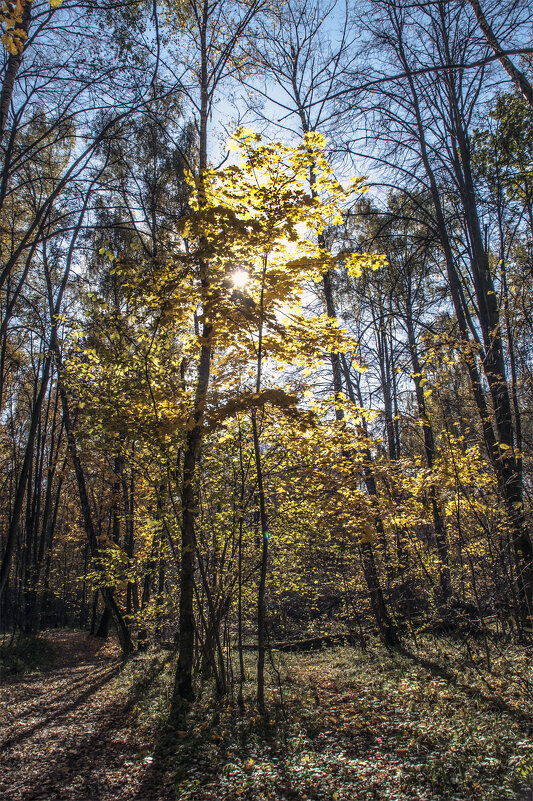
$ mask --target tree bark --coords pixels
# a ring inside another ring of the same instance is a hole
[[[24,47],[19,53],[9,55],[7,67],[0,95],[0,146],[2,141],[6,128],[16,78],[23,58]],[[18,27],[27,34],[30,25],[32,4],[31,0],[25,0],[22,21]]]
[[[423,387],[420,386],[421,365],[419,359],[412,314],[410,298],[407,304],[406,324],[411,361],[415,377],[415,393],[417,401],[418,413],[419,418],[422,422],[424,442],[424,449],[428,468],[432,471],[436,452],[433,429],[427,413]],[[448,543],[445,523],[442,515],[435,486],[431,484],[428,491],[428,496],[431,504],[436,546],[440,562],[439,578],[440,594],[439,602],[445,603],[452,596],[451,576],[450,572],[448,550]]]
[[[471,266],[478,311],[478,316],[485,351],[482,359],[483,369],[490,391],[497,436],[491,455],[512,532],[511,538],[520,563],[518,579],[523,621],[527,621],[533,610],[533,543],[524,516],[521,463],[516,454],[516,444],[511,401],[506,373],[499,307],[490,268],[488,254],[484,246],[471,167],[469,138],[462,121],[453,73],[449,73],[445,79],[449,96],[452,128],[458,145],[459,153],[454,162],[472,253]],[[445,24],[441,7],[443,38],[446,45],[446,59],[451,63],[451,57],[448,51]]]
[[[468,1],[474,12],[477,22],[485,37],[489,45],[505,70],[513,83],[533,110],[533,87],[527,79],[525,75],[520,71],[505,53],[500,44],[490,24],[486,18],[480,5],[479,0],[468,0]]]
[[[259,712],[264,715],[266,711],[264,692],[264,670],[267,638],[266,625],[266,582],[268,562],[268,543],[269,539],[268,526],[268,520],[266,512],[265,495],[262,470],[259,437],[255,410],[252,410],[252,429],[258,488],[261,535],[261,550],[260,577],[258,591],[257,617],[258,633],[257,691],[257,703]]]
[[[71,423],[69,406],[66,391],[59,376],[59,388],[62,405],[63,417],[67,439],[67,445],[75,473],[80,500],[80,504],[86,532],[92,557],[97,559],[99,552],[99,546],[95,528],[93,522],[85,476],[79,455],[76,441]],[[122,651],[125,657],[134,649],[130,634],[123,617],[114,597],[113,587],[100,587],[100,591],[109,615],[113,617]],[[55,351],[59,370],[60,360],[59,346],[56,341]]]
[[[362,560],[363,572],[369,593],[371,606],[381,638],[387,647],[398,647],[400,641],[391,618],[388,612],[377,570],[371,542],[360,543],[359,548]],[[365,481],[367,491],[373,498],[377,498],[377,489],[374,476],[371,469],[372,458],[369,449],[366,450]],[[330,282],[323,282],[326,297],[327,312],[329,317],[336,317],[336,311]],[[334,371],[334,390],[338,392],[342,391],[342,383],[337,391],[335,382],[339,382],[341,366],[341,358],[339,354],[331,354],[331,361],[337,363],[339,367],[339,375]],[[344,415],[342,409],[336,409],[336,416],[338,420],[342,420]],[[347,392],[353,403],[355,398],[351,385]],[[376,524],[383,530],[380,518],[376,515]]]

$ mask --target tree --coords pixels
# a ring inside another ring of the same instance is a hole
[[[439,4],[430,8],[408,7],[401,3],[375,8],[375,37],[383,52],[394,53],[394,69],[398,58],[404,71],[402,78],[406,91],[396,95],[380,91],[379,100],[372,110],[389,121],[388,139],[390,158],[381,158],[392,167],[400,148],[408,148],[410,158],[397,166],[404,179],[409,176],[415,186],[425,182],[430,194],[434,211],[432,224],[437,231],[445,259],[449,290],[464,347],[465,359],[478,409],[488,456],[498,479],[502,499],[513,531],[510,539],[520,564],[517,576],[523,619],[528,618],[531,601],[533,567],[531,539],[523,513],[523,487],[516,447],[510,388],[507,378],[500,312],[488,251],[485,245],[472,166],[471,120],[478,103],[484,72],[465,80],[455,67],[458,62],[466,62],[479,45],[470,22],[460,8]],[[457,209],[467,249],[458,255],[458,243],[451,213]],[[443,66],[443,71],[429,80],[426,72],[420,74],[418,67],[422,58],[429,69]],[[485,380],[489,390],[490,408],[484,389]],[[459,259],[465,264],[463,271],[458,270]],[[433,36],[425,35],[428,28]]]
[[[523,72],[519,70],[505,52],[501,45],[478,0],[468,0],[481,30],[487,42],[514,84],[523,96],[527,103],[533,108],[533,87]]]

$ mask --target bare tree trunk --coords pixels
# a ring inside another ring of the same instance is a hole
[[[428,468],[432,471],[435,457],[435,440],[432,426],[427,413],[423,387],[420,386],[421,365],[419,359],[413,322],[411,304],[409,299],[407,306],[406,323],[411,360],[413,371],[416,376],[415,383],[415,391],[418,409],[418,414],[423,426],[424,448]],[[435,486],[431,484],[428,491],[428,495],[431,505],[437,551],[440,562],[439,576],[440,596],[440,601],[444,602],[448,601],[452,594],[451,578],[449,563],[447,534],[445,524],[440,507]]]
[[[9,522],[5,548],[0,569],[0,597],[7,583],[15,545],[19,529],[24,501],[33,460],[35,442],[43,403],[48,387],[53,354],[49,353],[43,362],[40,387],[32,409],[29,428],[22,467],[17,482],[11,518]],[[56,338],[57,321],[53,321],[52,326],[52,332],[50,338],[50,351],[53,349]],[[66,285],[66,275],[63,283]],[[56,314],[60,313],[58,308]]]
[[[506,372],[498,301],[490,269],[489,260],[484,244],[478,212],[470,158],[470,145],[460,112],[454,77],[451,72],[445,77],[450,103],[452,129],[455,135],[459,152],[454,164],[463,206],[472,255],[471,265],[478,310],[477,314],[482,333],[484,347],[483,368],[490,390],[497,433],[497,441],[491,455],[512,531],[512,541],[520,563],[518,578],[523,620],[527,621],[533,610],[533,543],[524,516],[521,462],[516,456],[516,443],[511,402]],[[448,51],[444,16],[444,12],[440,3],[441,24],[448,63],[452,62]]]
[[[253,409],[251,416],[252,431],[259,503],[259,517],[261,529],[261,551],[260,574],[258,591],[257,618],[258,657],[257,666],[257,703],[259,712],[264,715],[266,711],[264,689],[264,672],[267,637],[266,583],[268,562],[268,542],[269,538],[268,525],[260,446],[260,441],[257,423],[256,409]],[[267,264],[267,260],[264,256],[259,310],[260,314],[255,391],[259,393],[261,389],[263,350],[263,322],[264,300],[264,286]]]
[[[173,693],[173,708],[176,713],[182,700],[191,701],[194,697],[192,683],[195,627],[194,614],[194,578],[196,541],[195,528],[196,506],[196,473],[202,439],[202,423],[210,376],[212,352],[211,346],[212,326],[207,320],[207,313],[204,307],[204,322],[202,328],[202,341],[194,405],[191,417],[192,427],[188,433],[183,465],[182,510],[179,622],[179,653]],[[209,20],[208,5],[205,0],[198,16],[201,64],[200,69],[199,169],[200,189],[199,206],[205,205],[202,188],[203,175],[207,167],[207,129],[210,104],[207,53],[207,37]],[[201,263],[200,276],[203,287],[208,288],[207,265]]]
[[[203,344],[201,350],[197,389],[195,398],[194,425],[188,434],[183,466],[181,561],[180,578],[179,629],[179,655],[175,680],[174,699],[193,700],[192,676],[194,653],[194,580],[196,540],[195,536],[196,494],[195,489],[196,471],[202,438],[202,428],[203,410],[209,382],[211,357],[211,348],[209,344]],[[212,330],[211,325],[203,325],[203,342],[209,341]]]
[[[424,128],[420,111],[417,93],[400,37],[398,43],[398,53],[409,84],[416,121],[421,157],[427,176],[436,219],[436,226],[445,259],[450,292],[457,318],[463,349],[463,353],[482,427],[486,448],[495,470],[505,504],[514,528],[513,545],[520,555],[524,571],[520,580],[521,587],[520,594],[523,600],[526,614],[531,605],[531,590],[533,586],[533,548],[524,524],[520,477],[515,470],[510,404],[505,399],[507,388],[504,366],[502,374],[501,340],[498,344],[499,321],[496,316],[495,326],[492,330],[486,314],[482,324],[486,339],[492,354],[487,360],[477,339],[476,343],[481,353],[485,373],[494,398],[494,413],[505,450],[501,450],[491,422],[491,414],[488,408],[471,343],[469,331],[476,335],[468,317],[468,311],[457,272],[442,206],[439,188],[429,159]],[[481,265],[474,263],[473,267],[477,270],[477,290],[481,296],[482,307],[487,310],[487,302],[491,305],[496,302],[495,293],[490,294],[491,280],[487,285],[483,274],[489,268],[485,262]],[[470,219],[469,225],[473,230],[472,245],[477,251],[480,245],[479,234],[472,216],[472,209],[467,197],[468,212]],[[463,141],[461,148],[461,158],[470,158]],[[467,187],[465,191],[470,192],[472,187]]]
[[[474,12],[477,21],[489,45],[516,87],[533,110],[533,87],[527,79],[525,75],[520,71],[505,53],[493,31],[491,26],[485,16],[478,0],[468,0],[468,1]]]
[[[257,703],[259,712],[264,715],[266,711],[264,691],[264,670],[267,639],[266,624],[266,582],[268,562],[268,543],[269,537],[261,459],[259,437],[255,410],[252,410],[252,430],[258,487],[261,533],[261,550],[260,577],[258,591],[257,619],[258,631],[257,692]]]
[[[93,558],[98,556],[99,548],[97,537],[92,518],[84,472],[78,452],[76,440],[72,430],[68,400],[64,387],[59,378],[59,387],[62,404],[64,421],[69,453],[73,464],[77,482],[82,514],[90,548]],[[130,634],[120,610],[114,598],[113,589],[108,587],[102,587],[100,591],[109,614],[114,620],[123,654],[127,655],[134,649]],[[59,362],[60,355],[58,346],[56,346],[56,354]]]
[[[359,548],[362,559],[363,572],[369,593],[371,606],[381,638],[387,647],[396,647],[401,643],[387,608],[375,562],[372,544],[364,541]],[[365,482],[368,492],[373,498],[377,498],[377,489],[374,476],[371,468],[372,458],[368,448],[365,454]],[[330,282],[323,284],[326,295],[328,316],[337,317]],[[354,403],[355,397],[352,386],[347,384],[348,395]],[[377,529],[383,531],[381,520],[377,513],[375,523]],[[341,358],[339,354],[332,354],[331,359],[336,361],[341,369]],[[343,411],[339,408],[336,412],[337,419],[343,419]],[[346,370],[346,379],[349,383],[349,378]],[[334,373],[334,381],[338,380]],[[342,391],[342,384],[338,391]]]

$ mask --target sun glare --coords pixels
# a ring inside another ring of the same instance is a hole
[[[246,285],[249,279],[249,275],[247,271],[243,270],[237,270],[232,273],[231,278],[233,284],[235,288],[243,290]]]

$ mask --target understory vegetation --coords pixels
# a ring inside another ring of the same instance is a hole
[[[414,656],[392,655],[376,642],[370,643],[366,651],[344,648],[303,655],[274,654],[268,672],[267,698],[271,716],[266,725],[259,715],[241,715],[232,704],[218,703],[205,692],[191,710],[190,730],[174,732],[160,742],[154,757],[177,789],[179,798],[286,799],[317,801],[348,801],[352,799],[423,799],[427,801],[516,798],[520,787],[525,786],[533,771],[533,742],[527,720],[533,709],[523,702],[525,686],[532,689],[526,654],[518,648],[496,660],[490,672],[475,663],[484,659],[482,652],[472,653],[470,664],[458,647],[445,640],[437,644],[423,639],[424,665]],[[139,718],[148,726],[157,707],[157,697],[139,702]],[[170,697],[171,671],[161,676],[158,699]],[[252,681],[245,686],[245,697],[253,707],[254,687]],[[162,719],[156,715],[154,731],[160,731]],[[249,662],[251,676],[255,666]]]
[[[43,638],[33,635],[19,634],[8,639],[4,638],[4,642],[0,644],[0,680],[12,675],[18,675],[22,673],[28,673],[49,668],[54,665],[55,655],[53,647]]]

